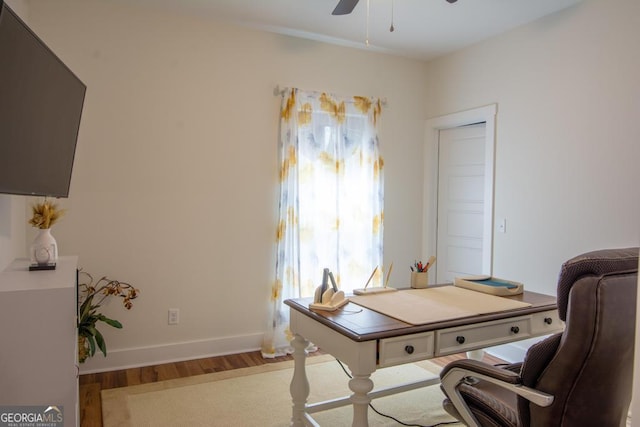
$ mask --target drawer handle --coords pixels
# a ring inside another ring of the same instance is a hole
[[[550,325],[552,324],[553,320],[551,317],[547,317],[544,319],[544,323]]]
[[[519,333],[520,330],[518,326],[512,326],[510,330],[511,330],[511,332],[515,334]]]
[[[413,354],[414,350],[414,347],[412,345],[408,345],[404,347],[406,348],[405,349],[406,353],[411,354]]]
[[[459,344],[463,344],[465,341],[465,337],[463,336],[458,336],[457,335],[456,340]]]

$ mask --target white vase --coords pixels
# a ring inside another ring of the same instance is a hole
[[[51,234],[49,229],[39,229],[30,249],[30,255],[31,263],[40,265],[55,264],[58,258],[58,251],[56,239]]]

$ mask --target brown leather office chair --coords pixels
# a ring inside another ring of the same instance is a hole
[[[441,372],[442,387],[447,397],[443,404],[447,411],[469,426],[534,427],[562,426],[567,427],[617,427],[625,425],[632,389],[635,332],[636,292],[638,281],[638,248],[595,251],[578,256],[563,264],[557,287],[557,303],[560,318],[565,321],[565,330],[530,347],[523,363],[499,367],[472,360],[460,360],[448,364]]]

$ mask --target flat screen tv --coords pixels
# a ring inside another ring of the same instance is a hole
[[[86,87],[74,74],[10,8],[4,1],[0,0],[0,193],[56,197],[68,197],[78,134]]]

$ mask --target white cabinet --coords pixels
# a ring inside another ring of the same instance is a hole
[[[42,405],[63,407],[64,427],[78,425],[78,377],[76,320],[77,304],[76,281],[77,257],[59,257],[56,270],[46,271],[28,271],[29,259],[19,259],[10,264],[0,275],[0,406],[38,406]]]

